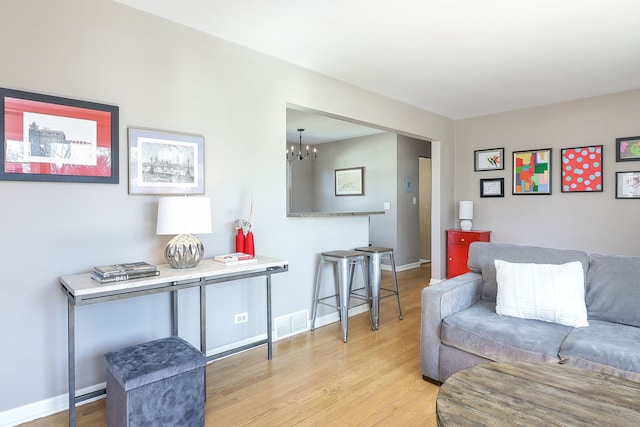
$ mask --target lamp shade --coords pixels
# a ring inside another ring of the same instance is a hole
[[[473,201],[460,201],[459,204],[459,219],[466,220],[472,220],[473,218]]]
[[[211,205],[210,198],[206,197],[185,197],[163,197],[159,199],[158,206],[158,213],[156,235],[201,234],[212,233],[211,218]]]

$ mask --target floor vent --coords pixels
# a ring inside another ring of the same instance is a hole
[[[275,327],[274,340],[280,339],[300,333],[308,330],[308,310],[305,310],[297,312],[278,317],[274,319]]]

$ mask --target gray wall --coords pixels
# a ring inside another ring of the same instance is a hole
[[[385,201],[391,205],[382,215],[377,214],[370,217],[370,229],[369,242],[373,245],[395,248],[396,265],[400,266],[407,265],[411,266],[419,261],[419,194],[418,157],[430,157],[430,143],[401,135],[386,132],[378,134],[327,143],[320,145],[321,155],[316,161],[295,161],[291,162],[292,184],[292,204],[297,212],[332,212],[383,211]],[[334,171],[339,168],[364,167],[365,195],[361,196],[334,196]],[[413,178],[413,191],[405,192],[405,177]]]
[[[492,230],[492,241],[578,249],[605,254],[640,254],[640,245],[635,227],[640,214],[640,200],[615,200],[615,172],[640,170],[640,162],[615,162],[615,138],[640,135],[640,90],[463,120],[456,122],[456,147],[455,200],[474,200],[474,229]],[[560,185],[560,148],[604,144],[603,165],[604,191],[599,193],[562,193]],[[548,148],[553,149],[552,180],[552,195],[512,195],[512,151]],[[474,172],[473,159],[475,149],[505,147],[505,171],[485,172]],[[505,177],[505,198],[479,198],[479,179]]]
[[[397,183],[397,208],[398,212],[397,227],[397,237],[398,243],[395,256],[397,264],[401,265],[420,262],[420,235],[419,231],[420,217],[419,209],[420,205],[419,157],[431,157],[430,143],[403,136],[398,136],[397,153],[398,160]],[[405,189],[405,178],[412,179],[412,190]]]
[[[127,190],[127,126],[197,133],[205,135],[205,191],[213,206],[213,234],[201,236],[207,257],[233,249],[233,219],[248,216],[250,196],[255,197],[255,229],[257,253],[290,260],[290,272],[274,278],[274,317],[309,308],[318,252],[368,244],[368,218],[286,218],[286,163],[282,157],[287,102],[426,139],[437,140],[442,184],[435,197],[437,205],[448,206],[453,192],[453,121],[403,104],[107,0],[12,0],[2,2],[3,23],[0,27],[1,46],[0,84],[5,87],[118,105],[120,109],[120,183],[116,185],[0,181],[2,212],[0,331],[5,344],[0,355],[0,424],[13,422],[20,414],[41,414],[65,404],[66,382],[66,301],[58,285],[58,276],[87,272],[95,265],[140,260],[162,264],[162,249],[169,237],[155,235],[157,196],[129,196]],[[81,307],[77,313],[77,387],[85,388],[105,381],[102,353],[169,334],[168,295],[159,295]],[[208,288],[210,322],[208,344],[215,350],[265,333],[263,281],[247,281]],[[194,292],[181,295],[181,335],[193,342],[197,337],[197,307]],[[234,326],[233,313],[249,311],[249,323]],[[453,223],[452,211],[438,212],[438,223]],[[441,277],[440,266],[435,266],[434,277]],[[444,243],[436,242],[439,252]]]
[[[332,212],[375,211],[382,210],[383,201],[395,196],[395,187],[389,183],[393,182],[391,173],[396,167],[395,151],[396,135],[391,133],[381,133],[379,134],[322,144],[322,156],[315,162],[313,183],[315,198],[315,203],[314,207],[317,211]],[[335,196],[335,170],[355,167],[364,167],[364,196]]]

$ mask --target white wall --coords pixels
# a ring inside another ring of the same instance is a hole
[[[640,214],[640,200],[615,200],[615,172],[640,170],[640,162],[615,162],[615,138],[640,135],[640,91],[622,93],[463,120],[456,122],[456,147],[455,200],[474,200],[474,229],[492,230],[492,241],[578,249],[605,254],[640,254],[640,247],[636,225]],[[603,163],[604,192],[596,193],[562,193],[560,185],[560,149],[565,148],[604,144]],[[552,195],[512,195],[512,151],[552,148]],[[505,167],[504,171],[474,172],[473,164],[474,150],[505,147]],[[479,179],[505,177],[505,198],[479,198]]]
[[[251,193],[256,199],[254,228],[257,253],[290,259],[290,272],[274,277],[274,317],[310,307],[317,253],[326,250],[367,244],[367,218],[286,218],[285,162],[283,156],[287,103],[309,107],[423,138],[442,141],[438,148],[442,161],[438,205],[447,206],[453,186],[452,121],[245,49],[107,0],[18,0],[2,2],[0,85],[5,87],[118,105],[120,109],[120,181],[119,185],[28,182],[0,182],[2,217],[0,330],[4,343],[0,358],[0,424],[19,408],[66,393],[66,301],[57,283],[60,275],[88,272],[93,265],[139,260],[161,263],[165,237],[154,235],[157,197],[127,195],[127,125],[201,134],[205,136],[205,189],[213,204],[213,234],[201,236],[208,256],[233,249],[233,219],[247,216]],[[77,382],[79,389],[104,381],[103,352],[162,336],[169,332],[167,294],[81,307],[77,311]],[[209,288],[210,322],[208,342],[213,349],[264,333],[262,282],[249,281]],[[250,311],[250,322],[240,327],[233,324],[233,313]],[[195,319],[187,318],[182,332],[188,339],[195,339]],[[186,315],[196,311],[193,293],[185,294]],[[438,223],[453,224],[451,211],[438,214]],[[440,278],[440,268],[436,264],[433,274]]]

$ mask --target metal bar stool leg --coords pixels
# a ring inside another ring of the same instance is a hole
[[[312,306],[311,330],[315,330],[315,324],[317,313],[317,308],[318,304],[320,287],[322,282],[322,278],[325,261],[323,256],[321,254],[319,262],[316,281]]]
[[[361,269],[362,273],[365,292],[365,296],[369,307],[369,312],[371,327],[373,331],[374,320],[372,310],[372,290],[370,285],[368,269],[369,261],[368,257],[365,256],[360,264],[361,264]]]
[[[396,268],[393,251],[391,251],[388,253],[390,260],[391,265],[394,281],[394,286],[397,302],[399,314],[399,319],[403,321],[403,318],[400,301],[397,277]]]
[[[380,295],[381,273],[381,258],[380,253],[368,253],[369,263],[369,278],[371,286],[373,319],[372,326],[372,330],[377,330],[379,326],[379,309]]]
[[[343,259],[339,259],[337,264],[339,293],[341,318],[343,342],[347,343],[348,331],[348,317],[349,303],[351,291],[351,284],[349,270],[349,260],[345,258]]]

